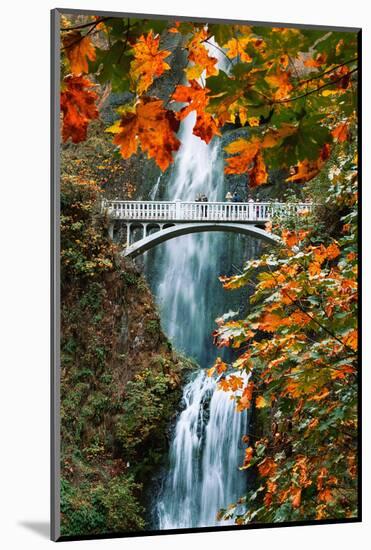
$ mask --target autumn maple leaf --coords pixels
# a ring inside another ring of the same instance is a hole
[[[88,66],[88,60],[93,61],[96,59],[95,47],[91,41],[90,36],[83,36],[79,31],[75,30],[67,33],[63,38],[63,45],[68,59],[70,63],[71,72],[76,75],[83,73],[87,73],[89,69]]]
[[[253,394],[254,386],[254,382],[250,380],[243,390],[241,397],[238,400],[236,408],[238,412],[242,412],[243,410],[248,409],[251,407],[251,403]]]
[[[273,459],[269,457],[267,457],[259,464],[258,469],[261,476],[265,477],[269,476],[275,472],[277,468],[277,465]]]
[[[225,174],[240,174],[247,173],[249,176],[249,183],[250,187],[254,187],[266,183],[268,178],[268,175],[263,157],[260,148],[260,141],[256,138],[251,139],[253,140],[248,141],[244,139],[237,140],[228,145],[225,149],[229,154],[235,154],[235,156],[226,159],[226,163]]]
[[[196,122],[193,130],[193,134],[203,139],[206,143],[210,142],[214,135],[218,135],[220,134],[215,121],[211,114],[205,110],[209,100],[208,96],[209,88],[203,88],[196,80],[192,80],[189,86],[181,85],[177,86],[171,98],[176,101],[188,103],[188,105],[182,108],[176,115],[179,120],[183,120],[191,111],[196,111]]]
[[[252,167],[249,171],[249,184],[250,188],[257,187],[255,186],[261,185],[267,182],[268,178],[268,174],[264,160],[261,151],[259,150],[254,159]]]
[[[250,464],[254,454],[253,448],[250,446],[245,449],[245,453],[244,460],[242,467],[240,467],[240,470],[243,470],[249,468]]]
[[[154,78],[162,75],[165,71],[170,69],[170,65],[164,61],[172,52],[165,50],[159,50],[160,36],[154,36],[152,30],[146,36],[142,35],[133,47],[134,55],[134,59],[131,63],[131,77],[133,81],[137,81],[137,90],[138,94],[142,94],[144,92],[152,85]]]
[[[63,114],[63,120],[62,135],[63,141],[67,141],[70,137],[74,144],[85,140],[87,135],[87,128],[90,121],[98,117],[98,110],[95,103],[98,97],[96,93],[90,90],[94,85],[90,80],[82,76],[68,75],[64,80],[62,84],[61,103],[61,110]]]
[[[237,38],[232,38],[222,47],[226,49],[226,55],[231,59],[238,58],[242,62],[248,63],[252,62],[252,58],[245,50],[247,44],[251,41],[251,37],[239,37]]]
[[[180,142],[176,136],[176,133],[179,128],[179,122],[172,111],[164,110],[162,100],[144,98],[137,105],[134,112],[127,112],[122,115],[120,121],[110,128],[108,130],[116,134],[114,139],[114,143],[119,146],[123,157],[128,158],[135,153],[136,154],[139,144],[143,152],[147,153],[148,158],[153,158],[158,166],[164,171],[173,161],[172,152],[179,150]]]
[[[317,54],[316,58],[311,57],[307,59],[303,62],[306,67],[314,68],[318,68],[325,64],[326,63],[327,55],[325,54]]]
[[[231,143],[225,148],[226,152],[235,156],[226,159],[225,174],[243,174],[245,173],[249,175],[249,187],[255,187],[263,184],[268,181],[268,174],[264,160],[262,150],[277,146],[284,138],[293,134],[297,131],[297,127],[292,124],[283,124],[279,129],[271,129],[263,134],[261,137],[254,136],[249,140],[241,138]]]
[[[264,397],[260,395],[260,396],[257,397],[256,400],[255,404],[257,408],[263,408],[268,406],[268,403]]]
[[[286,99],[293,87],[290,81],[290,71],[283,71],[278,69],[276,73],[265,77],[266,82],[275,90],[273,96],[274,100],[279,100]]]
[[[333,129],[331,133],[335,140],[341,143],[346,141],[348,139],[349,135],[349,126],[346,121],[338,125]]]
[[[188,53],[188,59],[194,64],[184,70],[189,81],[200,77],[205,70],[206,73],[206,77],[217,75],[219,71],[216,65],[218,61],[217,58],[210,56],[207,49],[204,44],[205,41],[208,37],[208,31],[204,28],[195,33],[187,45]]]
[[[242,174],[247,172],[251,167],[252,163],[259,151],[260,146],[258,138],[254,138],[249,141],[242,138],[229,144],[225,149],[227,153],[237,155],[226,159],[226,165],[225,174]]]
[[[322,148],[319,155],[318,159],[314,160],[310,160],[306,159],[299,161],[297,165],[290,170],[295,173],[289,177],[285,179],[288,183],[290,181],[305,182],[309,181],[319,174],[325,163],[330,155],[330,145],[325,143]]]

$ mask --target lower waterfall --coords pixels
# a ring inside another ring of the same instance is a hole
[[[243,460],[243,450],[241,446],[241,436],[246,433],[247,421],[246,411],[236,414],[235,403],[228,392],[217,390],[215,380],[206,375],[202,370],[184,389],[183,397],[185,408],[178,419],[170,451],[170,469],[157,508],[160,529],[213,526],[218,524],[216,517],[218,510],[229,505],[242,495],[246,486],[245,474],[238,469]]]

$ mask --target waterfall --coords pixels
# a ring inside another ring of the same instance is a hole
[[[217,354],[210,335],[215,328],[215,319],[231,307],[243,314],[246,297],[237,291],[227,296],[218,279],[219,275],[232,273],[245,260],[255,257],[260,249],[260,242],[237,235],[222,233],[203,233],[187,235],[168,241],[145,254],[144,269],[160,310],[162,326],[169,339],[177,349],[194,358],[202,368],[184,387],[182,402],[183,409],[177,420],[170,447],[168,465],[155,506],[155,527],[161,529],[191,528],[219,525],[217,514],[220,509],[234,503],[246,491],[246,473],[239,470],[243,460],[244,451],[241,441],[242,436],[246,433],[249,419],[247,413],[238,413],[229,393],[217,389],[216,380],[205,375],[205,369],[211,366]],[[180,131],[181,146],[178,152],[168,181],[163,183],[160,197],[159,179],[155,185],[150,198],[169,200],[179,199],[193,201],[199,193],[206,195],[209,201],[223,201],[225,196],[224,171],[220,137],[215,137],[208,145],[192,133],[197,115],[192,111],[182,123]],[[223,55],[218,55],[220,69],[226,64]],[[223,357],[230,358],[231,352],[226,350]]]
[[[216,520],[219,509],[233,503],[244,494],[246,487],[246,473],[240,470],[244,452],[241,439],[247,430],[248,418],[246,413],[238,413],[229,393],[217,389],[215,380],[205,375],[205,370],[215,360],[216,352],[211,335],[215,327],[215,318],[231,307],[238,310],[241,306],[241,294],[235,293],[227,296],[218,279],[218,275],[226,273],[231,267],[256,254],[257,242],[240,236],[220,233],[203,233],[188,235],[166,242],[146,254],[145,265],[146,274],[159,306],[163,329],[177,349],[196,359],[202,369],[184,387],[182,403],[184,407],[176,423],[170,447],[168,465],[155,506],[155,526],[161,529],[213,526],[221,523]],[[175,159],[174,167],[161,198],[171,200],[194,200],[198,193],[205,193],[210,201],[223,200],[225,192],[220,138],[215,138],[207,145],[192,133],[196,114],[192,112],[181,124],[181,147]],[[158,181],[155,186],[158,194]]]
[[[215,317],[211,305],[213,298],[209,285],[210,280],[218,274],[219,254],[215,242],[215,235],[209,234],[186,235],[178,239],[171,240],[157,250],[153,261],[162,266],[155,293],[161,312],[162,323],[168,336],[178,349],[192,355],[198,361],[202,363],[212,360],[204,341],[211,333]],[[197,193],[204,193],[210,201],[223,200],[223,168],[220,152],[220,144],[217,139],[211,144],[207,145],[192,133],[195,120],[195,111],[184,120],[181,131],[181,139],[182,145],[176,160],[172,175],[166,187],[164,199],[173,200],[178,198],[184,200],[195,200]],[[195,321],[199,325],[200,331],[195,326]],[[210,332],[205,331],[205,325]]]
[[[243,450],[241,446],[241,435],[246,432],[247,422],[247,412],[239,413],[235,412],[235,403],[231,398],[230,392],[226,392],[216,389],[216,382],[201,370],[194,379],[185,386],[183,397],[185,407],[178,420],[170,452],[170,469],[165,481],[164,489],[157,506],[160,529],[213,526],[219,523],[216,518],[218,510],[229,505],[242,495],[246,486],[245,474],[238,469],[243,460]]]

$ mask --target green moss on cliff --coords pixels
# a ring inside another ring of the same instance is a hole
[[[95,184],[67,176],[62,180],[61,195],[61,329],[61,466],[62,484],[61,489],[62,535],[73,535],[145,529],[147,513],[145,507],[150,480],[168,454],[167,427],[174,415],[181,395],[181,383],[184,372],[191,367],[189,362],[172,351],[170,345],[161,330],[159,316],[146,282],[131,262],[125,261],[118,255],[118,249],[107,237],[106,223],[99,213],[99,189]]]

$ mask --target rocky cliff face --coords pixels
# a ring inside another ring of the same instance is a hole
[[[159,316],[148,286],[134,264],[119,257],[119,248],[108,240],[106,222],[99,213],[99,200],[102,195],[102,183],[113,193],[116,186],[122,197],[130,196],[131,182],[139,168],[128,163],[123,171],[122,160],[111,159],[106,137],[96,138],[94,131],[81,150],[68,145],[62,153],[61,213],[61,324],[62,330],[61,353],[61,467],[62,479],[61,492],[62,534],[69,535],[136,530],[144,528],[149,516],[146,507],[150,482],[167,455],[168,442],[166,434],[177,409],[183,375],[193,366],[188,360],[174,352],[161,330]]]

